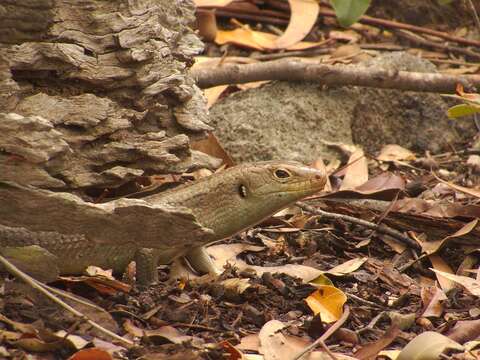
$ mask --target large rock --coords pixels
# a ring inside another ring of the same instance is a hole
[[[339,142],[349,144],[355,143],[361,145],[367,152],[376,152],[383,144],[395,143],[420,152],[427,150],[435,152],[462,138],[456,129],[456,123],[448,119],[446,115],[447,105],[440,95],[433,94],[353,87],[330,88],[326,89],[314,83],[272,82],[262,87],[236,93],[216,103],[211,109],[211,119],[216,127],[216,133],[236,161],[265,160],[279,158],[306,161],[311,161],[320,156],[328,159],[339,155],[334,149],[328,146],[323,142]],[[364,63],[352,66],[370,66],[401,70],[427,72],[435,71],[435,66],[429,62],[405,53],[393,53],[379,56]],[[474,133],[462,131],[463,137]]]

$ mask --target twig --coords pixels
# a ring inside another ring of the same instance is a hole
[[[33,278],[30,278],[34,281],[40,286],[51,292],[63,297],[71,300],[86,306],[88,306],[95,309],[99,311],[105,311],[104,309],[96,305],[78,297],[74,295],[47,285]]]
[[[367,305],[372,307],[384,310],[388,309],[386,307],[375,303],[362,298],[353,294],[347,292],[348,297],[349,297]]]
[[[287,25],[289,22],[288,17],[284,18],[280,16],[274,16],[265,14],[261,14],[261,12],[255,13],[249,13],[238,10],[233,11],[229,11],[228,8],[217,8],[215,14],[220,17],[235,18],[245,20],[260,22],[262,23],[265,22],[272,24],[281,25]]]
[[[250,56],[250,58],[263,61],[280,59],[284,58],[295,57],[313,57],[313,56],[329,54],[334,51],[334,48],[315,48],[311,49],[294,51],[287,51],[278,53],[264,54],[255,54]],[[328,44],[335,41],[331,41],[325,42],[324,46]]]
[[[454,53],[465,55],[476,59],[480,59],[480,53],[461,47],[449,45],[450,44],[439,43],[432,41],[426,39],[410,31],[401,29],[396,31],[395,30],[395,34],[419,45],[425,46],[442,50]]]
[[[474,46],[480,48],[480,42],[472,39],[468,39],[456,36],[443,32],[427,28],[400,22],[377,18],[365,15],[364,15],[357,21],[366,24],[388,28],[408,30],[416,33],[420,33],[435,36],[445,40],[454,42],[468,46]],[[217,16],[257,21],[260,22],[268,22],[274,24],[288,24],[289,15],[278,12],[273,12],[275,15],[271,12],[259,11],[246,11],[243,9],[231,9],[228,7],[217,8],[216,13]],[[332,10],[321,8],[318,15],[336,18],[336,13]],[[289,9],[288,4],[285,3],[286,9]]]
[[[302,202],[297,202],[296,205],[302,209],[309,212],[326,218],[333,219],[338,219],[359,225],[391,236],[398,241],[415,249],[421,250],[421,246],[409,237],[396,230],[389,227],[383,224],[377,224],[361,219],[360,219],[347,215],[335,213],[330,213],[316,208],[306,204]]]
[[[318,55],[322,55],[329,54],[337,49],[334,47],[325,48],[323,47],[318,47],[310,49],[293,51],[288,51],[276,53],[266,54],[254,54],[249,57],[250,58],[262,61],[273,60],[285,58],[302,57],[302,58],[309,57],[313,57]],[[405,47],[399,45],[388,43],[383,43],[375,44],[360,44],[358,45],[361,49],[366,50],[400,51],[405,50]],[[325,40],[322,46],[328,45],[337,41],[332,38]]]
[[[54,295],[48,290],[43,286],[40,285],[38,281],[34,279],[19,269],[4,257],[0,255],[0,261],[9,272],[43,294],[51,300],[59,305],[76,316],[81,320],[86,322],[93,327],[102,332],[119,341],[128,345],[134,345],[134,343],[129,340],[122,337],[105,328],[91,320],[85,315],[72,307]]]
[[[325,343],[326,340],[342,326],[349,317],[350,311],[348,305],[346,305],[343,313],[340,319],[337,320],[322,336],[317,339],[311,344],[305,348],[295,356],[292,360],[298,360],[303,357],[307,353],[313,351],[319,344],[323,348],[332,359],[338,359],[328,348]]]
[[[472,0],[466,0],[466,2],[470,8],[473,14],[474,19],[477,27],[480,32],[480,19],[477,12],[473,2]]]
[[[197,84],[200,88],[207,88],[219,85],[236,84],[265,80],[310,81],[325,85],[340,86],[359,86],[422,92],[454,93],[458,84],[462,84],[467,91],[475,91],[476,86],[480,87],[480,75],[451,75],[435,73],[425,73],[404,71],[386,70],[375,68],[363,68],[355,66],[335,66],[298,60],[276,60],[272,61],[243,65],[231,64],[218,67],[193,69],[190,73],[196,80]]]
[[[450,41],[465,45],[470,46],[480,47],[480,42],[475,40],[454,36],[447,33],[427,28],[400,22],[377,18],[365,15],[357,21],[361,23],[385,27],[388,28],[394,28],[412,31],[412,32],[421,33],[434,36]],[[321,15],[331,17],[337,17],[334,11],[325,9],[321,9],[319,13]]]

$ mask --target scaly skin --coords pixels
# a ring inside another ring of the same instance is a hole
[[[214,233],[207,243],[218,241],[229,237],[259,223],[273,214],[299,200],[323,189],[326,181],[326,173],[295,162],[279,161],[268,161],[246,164],[242,164],[163,193],[152,195],[142,199],[148,202],[163,203],[173,206],[182,206],[191,209],[200,224],[211,229]],[[72,274],[81,273],[89,264],[121,271],[131,260],[136,260],[139,279],[140,283],[147,284],[156,280],[156,263],[168,263],[180,256],[185,256],[195,270],[202,272],[217,272],[210,259],[202,246],[179,243],[175,246],[162,246],[162,239],[160,235],[157,249],[142,249],[134,244],[122,245],[92,245],[81,236],[62,235],[54,232],[31,232],[24,229],[0,227],[0,247],[18,247],[36,245],[57,257],[55,264],[61,274]]]

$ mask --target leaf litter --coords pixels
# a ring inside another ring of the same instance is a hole
[[[255,229],[210,247],[209,251],[224,273],[218,278],[193,274],[181,264],[175,264],[183,278],[172,282],[173,267],[159,267],[160,283],[144,290],[111,278],[98,271],[82,277],[65,277],[54,285],[103,307],[103,312],[82,307],[82,311],[102,325],[136,342],[134,347],[123,346],[66,314],[32,291],[5,280],[1,286],[0,356],[16,358],[42,358],[39,354],[47,353],[50,358],[91,359],[131,358],[212,359],[289,359],[334,327],[345,313],[345,303],[351,310],[349,316],[325,342],[336,358],[373,358],[378,355],[393,359],[436,359],[447,349],[457,351],[458,359],[480,357],[480,324],[478,319],[480,230],[476,219],[480,217],[479,154],[458,151],[442,154],[418,154],[394,144],[386,145],[377,155],[366,154],[348,144],[337,144],[350,159],[339,169],[339,163],[330,162],[330,189],[312,202],[324,210],[356,217],[373,223],[380,222],[407,234],[421,245],[423,251],[417,251],[397,243],[386,235],[340,218],[333,220],[302,212],[285,212],[275,221],[266,222]],[[297,50],[308,56],[319,50],[316,56],[323,62],[354,62],[357,56],[367,55],[361,46],[368,36],[377,41],[392,41],[392,33],[358,23],[348,29],[332,28],[327,37],[316,25],[318,1],[291,0],[292,15],[285,30],[275,34],[235,21],[233,29],[217,30],[215,42],[232,46],[254,49],[275,54]],[[449,110],[452,117],[478,112],[478,96],[458,89],[458,98],[468,103]],[[206,142],[194,144],[195,150],[209,153],[227,163],[233,162],[212,134]],[[255,58],[228,54],[205,66],[220,66],[224,63],[255,63]],[[232,87],[224,86],[209,91],[209,107]],[[441,64],[446,58],[444,53],[422,50],[421,56]],[[198,6],[228,7],[232,1],[196,0]],[[321,346],[301,359],[331,358]],[[461,66],[455,72],[467,73],[477,66]],[[257,15],[266,16],[263,9],[251,3]],[[310,6],[312,11],[302,14],[301,4]],[[173,180],[157,180],[162,184],[177,181]],[[336,42],[349,42],[340,48]],[[194,179],[203,175],[191,174]]]

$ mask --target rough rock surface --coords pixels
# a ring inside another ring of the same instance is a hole
[[[78,191],[88,188],[116,187],[142,174],[184,171],[188,168],[211,163],[204,157],[192,156],[189,146],[189,139],[203,136],[208,129],[204,98],[186,72],[192,55],[201,51],[202,45],[189,26],[194,18],[194,7],[191,1],[106,1],[23,1],[5,0],[0,6],[0,179],[43,187]]]
[[[440,95],[389,90],[348,87],[323,89],[316,83],[302,83],[272,82],[262,87],[236,93],[219,101],[211,109],[211,119],[216,128],[216,133],[234,159],[240,161],[264,160],[282,158],[309,162],[320,156],[328,159],[339,155],[336,151],[323,142],[357,143],[367,151],[373,153],[381,148],[383,144],[395,143],[420,152],[426,150],[437,151],[462,138],[456,129],[457,123],[449,120],[446,115],[447,105]],[[371,66],[402,70],[430,72],[436,68],[429,62],[405,53],[391,53],[374,58],[355,66]],[[462,136],[467,136],[470,132],[461,131]]]

